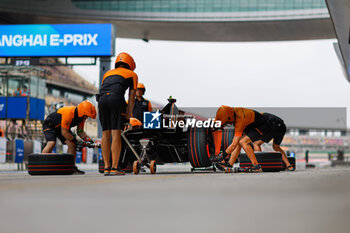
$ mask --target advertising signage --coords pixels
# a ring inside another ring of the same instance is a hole
[[[37,57],[54,56],[69,57],[73,56],[80,57],[109,56],[113,56],[114,36],[112,24],[60,24],[54,25],[43,24],[39,25],[0,25],[0,57]]]

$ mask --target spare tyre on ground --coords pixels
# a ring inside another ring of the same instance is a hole
[[[28,173],[31,175],[70,175],[74,173],[74,169],[75,163],[73,154],[66,154],[44,153],[46,154],[39,153],[35,153],[28,156]]]
[[[284,170],[283,165],[282,156],[280,152],[254,152],[255,155],[259,164],[264,172],[278,172]],[[246,154],[244,153],[243,153],[239,155],[240,161],[240,167],[243,168],[252,168],[253,166],[250,160]]]

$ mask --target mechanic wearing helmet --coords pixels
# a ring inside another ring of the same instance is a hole
[[[68,145],[68,153],[74,155],[74,159],[76,156],[76,145],[82,145],[84,141],[78,141],[73,135],[70,129],[73,127],[77,126],[77,135],[85,141],[94,143],[88,135],[84,131],[84,126],[85,122],[88,117],[95,119],[96,117],[96,110],[93,104],[90,101],[86,100],[82,102],[76,107],[74,106],[66,106],[61,108],[47,116],[43,124],[43,130],[47,143],[42,152],[43,153],[51,153],[56,145],[56,138],[60,139],[62,143]],[[74,170],[74,174],[83,174],[86,172],[80,171],[75,165]]]
[[[245,108],[235,108],[222,105],[217,111],[215,120],[221,120],[222,127],[228,124],[234,124],[235,130],[233,141],[223,153],[223,157],[230,154],[230,158],[227,164],[218,163],[218,168],[225,169],[226,172],[230,172],[233,170],[231,168],[239,155],[242,147],[253,164],[254,171],[261,172],[262,170],[258,163],[251,145],[252,142],[261,139],[263,135],[268,133],[270,129],[264,124],[264,120],[263,116],[259,113],[253,110]]]
[[[152,111],[152,106],[150,101],[142,97],[145,93],[145,87],[143,83],[139,83],[137,84],[136,97],[135,102],[133,110],[133,117],[138,119],[141,122],[143,122],[143,113],[146,111]]]
[[[121,142],[121,130],[123,129],[123,125],[130,119],[134,105],[136,89],[137,89],[138,77],[134,71],[136,67],[134,60],[129,54],[123,52],[118,55],[115,62],[115,68],[105,73],[100,88],[98,101],[99,117],[102,128],[102,140],[101,142],[102,154],[105,166],[104,175],[125,175],[125,173],[118,169],[118,164],[122,145]],[[129,89],[128,105],[125,101],[124,95],[127,89]],[[110,164],[110,156],[112,156],[112,164]],[[112,138],[112,144],[111,141],[111,136]]]
[[[282,155],[282,159],[286,166],[288,172],[289,171],[294,171],[294,167],[290,164],[286,154],[282,148],[280,146],[286,131],[286,126],[281,118],[269,113],[262,113],[264,119],[265,119],[267,124],[271,127],[271,131],[265,135],[259,140],[258,141],[254,141],[253,146],[255,151],[262,151],[261,146],[264,142],[267,143],[273,139],[273,144],[272,146],[274,150],[281,153]]]

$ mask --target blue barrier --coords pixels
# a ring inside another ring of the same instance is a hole
[[[7,118],[18,119],[24,119],[26,118],[27,108],[27,97],[7,97]]]
[[[30,105],[29,118],[32,119],[37,119],[37,111],[38,109],[37,98],[30,97],[30,103],[29,107]]]
[[[0,119],[6,119],[4,118],[13,119],[26,119],[27,117],[27,110],[28,108],[29,116],[28,114],[29,119],[34,120],[44,120],[45,114],[45,100],[32,97],[29,98],[29,106],[28,103],[28,97],[0,97]]]
[[[76,154],[76,163],[81,163],[82,159],[82,151],[77,151]]]
[[[45,100],[43,99],[36,99],[38,100],[37,105],[38,103],[37,114],[37,118],[35,119],[40,120],[44,120],[45,116]]]
[[[102,151],[100,147],[98,151],[99,151],[99,155],[98,153],[99,157],[98,155],[99,160],[102,160],[103,159],[102,155]]]
[[[6,102],[6,97],[0,97],[0,118],[6,118],[6,105],[7,107]]]
[[[24,151],[24,143],[23,139],[15,139],[14,143],[15,145],[15,163],[23,163]]]

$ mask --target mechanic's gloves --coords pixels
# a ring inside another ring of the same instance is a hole
[[[90,142],[88,143],[92,144],[95,142],[88,136],[87,136],[82,139],[86,142]]]
[[[84,146],[86,146],[86,143],[85,142],[81,140],[77,140],[76,138],[73,138],[72,141],[75,145],[76,146],[76,150],[81,151]]]

